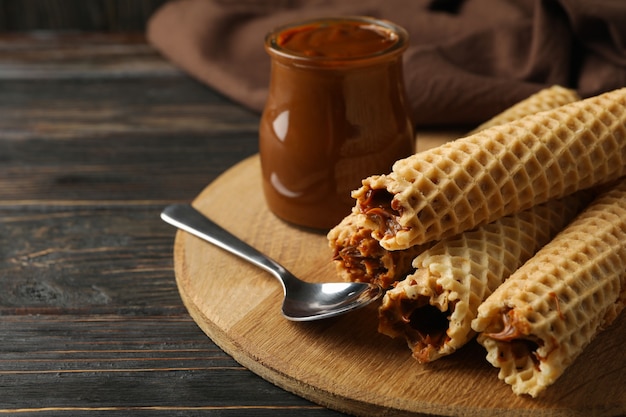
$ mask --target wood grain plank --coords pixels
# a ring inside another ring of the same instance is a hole
[[[65,311],[82,312],[89,314],[97,312],[114,312],[122,314],[160,311],[167,314],[183,312],[173,279],[171,254],[174,230],[160,220],[159,215],[162,206],[135,206],[87,208],[62,207],[39,210],[12,210],[0,209],[0,245],[3,249],[0,261],[0,315],[32,313],[60,313]]]
[[[0,123],[0,132],[3,138],[10,139],[45,138],[50,140],[59,139],[79,139],[87,136],[102,137],[115,135],[122,141],[142,134],[185,134],[228,133],[239,132],[256,134],[259,120],[258,115],[244,109],[189,78],[178,79],[136,80],[124,78],[108,80],[0,81]]]
[[[0,205],[19,204],[31,201],[50,202],[119,201],[141,201],[148,200],[163,201],[188,200],[230,166],[238,161],[242,154],[239,148],[250,142],[250,138],[230,135],[172,138],[178,144],[175,151],[169,146],[163,144],[170,139],[146,137],[135,139],[132,146],[112,148],[108,140],[60,141],[56,142],[33,140],[12,144],[5,142],[0,143],[0,148],[11,147],[3,156],[6,160],[0,164],[0,193],[3,197]],[[220,140],[227,143],[216,145]],[[38,153],[29,153],[36,148]]]
[[[84,79],[117,78],[172,77],[179,78],[183,75],[180,70],[164,59],[149,45],[145,41],[143,32],[120,33],[52,32],[12,32],[0,34],[0,79],[21,79],[25,80],[44,79],[68,79],[77,80]]]
[[[243,412],[258,415],[293,415],[313,416],[330,415],[325,409],[286,392],[274,389],[269,383],[249,372],[218,348],[198,330],[194,322],[185,315],[165,317],[160,316],[122,317],[111,315],[68,315],[64,316],[20,316],[4,317],[0,322],[0,355],[0,413],[13,413],[44,415],[62,412],[132,411],[181,413],[206,411],[224,415],[239,415]]]
[[[191,80],[138,81],[124,80],[74,81],[0,82],[0,194],[4,205],[27,198],[31,200],[153,200],[166,201],[190,199],[219,174],[244,157],[256,152],[258,115],[245,110]]]
[[[148,17],[160,5],[167,0],[134,0],[130,2],[125,0],[93,0],[89,1],[77,0],[22,0],[18,1],[0,0],[0,30],[143,30]]]

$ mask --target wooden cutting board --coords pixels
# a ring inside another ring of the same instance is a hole
[[[377,305],[372,305],[344,316],[317,322],[290,322],[282,317],[280,311],[282,291],[279,283],[269,274],[184,232],[178,232],[175,243],[175,271],[180,294],[192,317],[212,340],[241,364],[276,385],[326,407],[360,416],[393,415],[499,416],[504,415],[562,416],[577,415],[613,416],[626,414],[626,350],[624,346],[626,331],[626,315],[622,314],[615,324],[597,338],[558,381],[539,399],[514,396],[509,386],[497,379],[497,370],[486,361],[484,349],[474,341],[455,354],[427,365],[420,365],[412,358],[404,340],[395,340],[377,333]],[[330,259],[331,254],[324,235],[294,228],[275,218],[267,209],[262,195],[258,155],[237,164],[207,187],[194,201],[194,206],[241,238],[278,261],[304,280],[317,281],[338,281]]]

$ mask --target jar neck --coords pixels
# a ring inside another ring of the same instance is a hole
[[[293,67],[317,69],[349,69],[369,66],[396,61],[400,58],[408,46],[408,35],[404,29],[390,22],[364,17],[350,17],[346,18],[332,18],[309,21],[276,29],[267,35],[265,41],[265,48],[270,57],[274,60]]]

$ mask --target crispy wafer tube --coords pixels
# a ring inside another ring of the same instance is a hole
[[[535,397],[558,378],[599,332],[608,326],[618,316],[626,301],[626,178],[610,191],[601,195],[563,231],[520,268],[479,306],[477,318],[472,322],[472,328],[479,333],[478,340],[487,350],[487,360],[499,370],[498,377],[511,386],[516,395],[527,394]]]
[[[533,115],[424,151],[396,162],[390,174],[374,176],[364,179],[360,188],[352,193],[357,202],[355,208],[367,216],[373,235],[386,250],[398,250],[451,236],[541,203],[602,183],[607,183],[626,174],[626,88],[624,88]]]
[[[326,235],[333,254],[332,258],[339,276],[346,281],[371,282],[387,288],[413,271],[412,260],[431,244],[413,246],[405,250],[387,251],[371,235],[373,231],[367,227],[367,218],[361,213],[354,211],[347,216]],[[541,111],[552,109],[579,99],[576,93],[572,90],[557,86],[554,86],[543,90],[521,101],[478,127],[474,132],[499,124],[505,123],[518,118]]]
[[[374,283],[386,289],[398,280],[403,278],[412,271],[412,260],[424,249],[425,245],[412,247],[402,251],[387,251],[380,246],[379,242],[371,237],[371,229],[364,226],[365,216],[358,213],[354,213],[345,217],[340,224],[331,229],[327,236],[329,245],[333,252],[333,260],[339,275],[344,281],[367,282]]]
[[[543,89],[516,104],[483,123],[469,133],[473,134],[491,127],[504,124],[521,118],[531,114],[535,114],[540,112],[550,110],[579,100],[582,98],[573,90],[556,85],[551,87]]]
[[[332,260],[339,276],[346,281],[375,283],[386,289],[394,282],[408,274],[412,269],[411,263],[416,253],[411,253],[411,248],[398,251],[388,251],[382,248],[377,240],[372,237],[372,229],[366,226],[367,219],[363,214],[353,211],[327,233],[327,238],[329,246],[332,251]]]
[[[415,359],[422,363],[429,362],[454,352],[466,344],[475,334],[471,328],[471,322],[476,316],[479,305],[510,275],[561,230],[583,207],[588,200],[587,193],[580,192],[570,196],[535,206],[523,212],[501,218],[491,223],[443,240],[419,255],[412,264],[417,270],[386,293],[379,311],[379,332],[394,337],[405,337]]]

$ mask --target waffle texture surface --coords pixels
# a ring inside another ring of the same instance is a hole
[[[372,235],[387,250],[398,250],[451,236],[555,198],[559,198],[579,190],[614,180],[626,174],[626,88],[569,104],[484,130],[475,134],[419,153],[396,162],[391,173],[366,178],[359,189],[353,192],[357,209],[367,216]]]
[[[478,316],[472,323],[472,328],[479,333],[478,340],[487,350],[487,360],[499,369],[499,378],[512,386],[514,393],[536,396],[555,381],[578,356],[597,334],[609,325],[623,309],[626,301],[626,178],[610,190],[598,197],[568,226],[492,293],[478,309]]]
[[[580,100],[582,98],[573,90],[556,85],[549,88],[543,89],[523,100],[483,123],[469,133],[473,134],[488,128],[517,120],[531,114],[549,110]]]
[[[552,200],[514,215],[506,216],[491,223],[453,237],[442,240],[416,257],[413,263],[416,270],[386,293],[379,311],[379,331],[392,337],[405,337],[415,359],[422,363],[429,362],[454,352],[468,342],[475,334],[471,328],[471,322],[476,317],[479,306],[507,278],[574,218],[588,200],[587,193],[577,193],[562,199]]]

